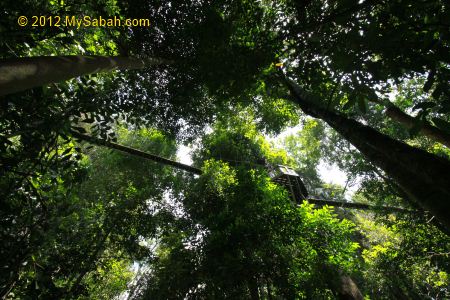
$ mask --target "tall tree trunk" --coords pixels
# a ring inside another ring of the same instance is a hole
[[[414,128],[416,122],[415,118],[409,115],[404,112],[399,108],[389,101],[381,101],[377,100],[372,102],[382,105],[386,107],[386,115],[391,119],[401,124],[408,129]],[[425,136],[450,148],[450,134],[434,126],[428,122],[425,122],[420,129],[419,133],[423,134]]]
[[[17,92],[51,83],[61,82],[78,76],[115,70],[123,70],[140,69],[151,66],[170,63],[162,59],[156,58],[149,58],[143,59],[126,57],[90,56],[53,56],[31,57],[8,59],[0,60],[0,96]]]
[[[360,151],[367,159],[386,172],[387,175],[394,179],[410,198],[426,210],[430,211],[441,223],[450,229],[450,162],[444,158],[438,157],[420,149],[412,147],[402,142],[393,139],[377,131],[354,120],[348,118],[336,112],[328,110],[324,107],[309,93],[292,81],[283,76],[283,81],[291,93],[292,99],[306,114],[323,120],[338,132]]]
[[[364,298],[358,287],[354,281],[353,282],[352,278],[347,275],[342,274],[339,279],[340,283],[340,285],[338,291],[338,295],[339,299],[344,300],[363,300]]]
[[[344,274],[341,269],[336,269],[335,267],[325,263],[322,263],[321,267],[325,281],[328,287],[333,293],[337,299],[344,300],[363,300],[364,298],[358,287],[354,281],[352,280],[350,276]]]

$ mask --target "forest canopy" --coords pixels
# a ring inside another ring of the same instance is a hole
[[[439,0],[417,1],[413,0],[195,1],[112,0],[20,1],[4,0],[0,5],[0,296],[4,299],[450,299],[450,3]],[[107,26],[65,22],[86,17],[122,20],[126,26]],[[329,166],[335,171],[325,175],[323,166]]]

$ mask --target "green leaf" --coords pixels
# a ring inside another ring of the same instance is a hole
[[[343,107],[344,110],[347,110],[354,106],[355,102],[356,104],[357,99],[355,95],[353,94],[351,94],[348,96],[348,100]]]
[[[68,148],[62,152],[63,153],[59,156],[64,156],[68,154],[69,154],[72,149],[71,147],[69,148]]]
[[[87,118],[85,119],[81,122],[90,124],[96,121],[92,118]]]

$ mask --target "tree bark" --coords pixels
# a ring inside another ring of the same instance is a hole
[[[427,122],[422,125],[419,132],[427,137],[444,145],[450,149],[450,135],[444,131],[434,126]],[[415,124],[416,120],[412,117],[402,111],[397,107],[393,105],[389,105],[391,106],[387,106],[386,113],[391,119],[396,121],[400,123],[410,130]]]
[[[332,266],[325,263],[321,265],[325,282],[330,290],[331,290],[337,299],[344,300],[363,300],[363,296],[355,282],[351,278],[351,277],[343,273],[342,270],[336,269]]]
[[[339,299],[344,300],[363,300],[364,298],[358,287],[351,277],[350,276],[341,274],[339,280],[340,280],[340,284],[338,292],[338,295]]]
[[[371,101],[375,103],[380,104],[386,107],[386,115],[391,119],[401,124],[408,129],[410,129],[415,126],[416,122],[415,118],[409,115],[404,112],[399,108],[392,103],[388,101],[389,102],[375,101]],[[425,136],[450,148],[450,134],[438,128],[427,122],[425,122],[420,129],[419,133]]]
[[[394,179],[410,198],[421,206],[425,210],[429,210],[445,227],[450,228],[450,162],[443,158],[439,157],[417,148],[412,147],[402,142],[393,139],[371,128],[338,113],[330,110],[323,106],[310,94],[289,79],[283,76],[283,81],[291,93],[292,99],[306,114],[325,121],[345,138],[363,154],[367,159],[386,172],[387,175]]]
[[[125,70],[140,69],[156,65],[165,64],[170,62],[157,58],[145,58],[145,59],[115,56],[111,57],[105,56],[53,56],[31,57],[19,58],[0,60],[0,96],[17,92],[51,83],[61,82],[69,79],[84,75],[115,70]]]

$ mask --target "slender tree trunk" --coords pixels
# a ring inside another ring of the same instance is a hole
[[[69,294],[75,293],[84,277],[90,270],[94,269],[93,265],[95,265],[95,261],[99,258],[105,249],[105,244],[112,230],[108,229],[108,231],[103,237],[99,243],[96,247],[94,251],[90,256],[85,263],[85,266],[78,275],[69,290]]]
[[[302,89],[296,84],[283,76],[283,80],[291,93],[292,99],[306,114],[323,120],[343,136],[374,164],[385,171],[387,175],[394,179],[410,198],[419,204],[423,209],[428,210],[443,224],[450,229],[450,162],[444,158],[438,157],[420,149],[412,147],[402,142],[393,139],[371,128],[337,113],[326,109],[308,93]]]
[[[61,82],[79,76],[101,72],[106,72],[114,70],[122,70],[141,69],[147,67],[168,63],[167,61],[157,58],[149,58],[143,59],[126,57],[90,56],[79,56],[48,56],[19,58],[0,60],[0,96],[17,92],[51,83]]]
[[[268,300],[272,300],[273,299],[272,294],[272,292],[269,280],[266,280],[267,294],[267,298]]]
[[[416,122],[415,118],[409,115],[404,112],[399,108],[390,102],[376,101],[372,101],[375,103],[380,104],[386,107],[386,115],[391,119],[401,124],[408,129],[410,129],[415,126]],[[427,122],[425,122],[421,127],[419,132],[425,136],[450,148],[450,134],[434,126]]]
[[[250,293],[251,300],[258,300],[260,299],[259,295],[258,286],[257,282],[255,278],[251,278],[248,283],[248,286]]]
[[[124,146],[119,144],[103,140],[90,136],[82,134],[72,131],[72,135],[76,138],[96,145],[108,147],[108,148],[118,150],[125,153],[155,162],[174,167],[181,170],[187,171],[194,174],[200,175],[202,174],[202,170],[192,166],[184,164],[171,160],[155,155],[138,150],[133,148]]]

